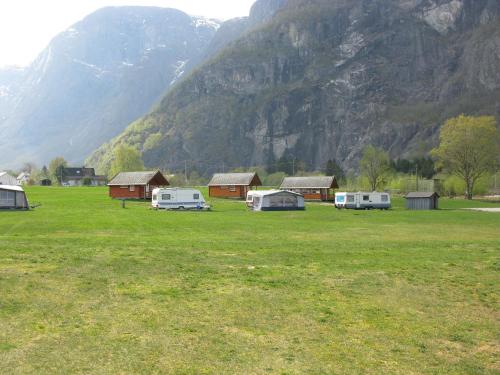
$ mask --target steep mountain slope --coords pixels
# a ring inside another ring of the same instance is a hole
[[[182,75],[188,62],[202,54],[213,37],[220,24],[211,20],[189,16],[177,10],[151,7],[120,7],[101,9],[57,36],[30,67],[24,71],[22,82],[9,86],[0,102],[0,154],[7,155],[2,162],[3,167],[14,166],[26,161],[45,163],[54,156],[63,155],[71,162],[82,162],[89,153],[104,142],[119,134],[132,121],[145,114]]]
[[[321,168],[329,158],[336,158],[347,168],[355,168],[362,149],[367,143],[382,146],[394,156],[413,156],[428,150],[434,145],[439,126],[445,118],[461,113],[498,113],[500,105],[500,26],[499,22],[500,2],[493,0],[290,0],[270,21],[239,39],[187,78],[163,99],[160,106],[147,116],[131,125],[123,134],[97,150],[89,161],[105,169],[112,159],[113,149],[122,142],[135,145],[142,151],[146,165],[178,170],[187,159],[203,173],[215,172],[224,161],[226,166],[266,165],[285,155],[303,160],[309,168]]]

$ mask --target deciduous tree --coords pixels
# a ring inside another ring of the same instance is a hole
[[[443,126],[440,132],[440,141],[439,146],[431,152],[438,159],[439,163],[444,169],[464,180],[466,189],[465,194],[466,199],[472,199],[474,187],[477,181],[488,172],[493,171],[498,164],[499,152],[499,133],[496,126],[496,121],[494,117],[490,116],[483,116],[477,117],[461,115],[448,120]]]
[[[109,177],[112,178],[117,174],[121,172],[125,172],[140,171],[144,170],[144,164],[140,154],[138,150],[131,146],[121,145],[116,150],[112,164],[109,173]]]
[[[362,174],[368,179],[371,189],[374,191],[384,183],[386,176],[390,170],[390,161],[388,153],[382,149],[369,145],[364,149],[362,158],[360,162],[360,169]]]

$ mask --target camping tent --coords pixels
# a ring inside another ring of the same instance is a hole
[[[24,191],[21,186],[4,185],[0,185],[0,210],[5,209],[29,209],[29,205]]]
[[[267,191],[252,191],[253,201],[251,206],[254,211],[278,211],[301,210],[305,209],[304,197],[300,194],[288,191],[272,190]]]

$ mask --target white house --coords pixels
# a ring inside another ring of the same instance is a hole
[[[10,185],[14,186],[18,184],[17,181],[17,179],[6,172],[0,172],[0,185]]]
[[[31,176],[29,172],[22,172],[22,173],[18,175],[17,180],[17,184],[20,185],[24,185],[28,183],[30,179]]]

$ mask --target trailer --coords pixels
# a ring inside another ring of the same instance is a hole
[[[282,211],[301,210],[305,210],[305,204],[304,197],[300,194],[290,191],[276,190],[258,191],[248,191],[246,202],[247,206],[254,211]]]
[[[210,206],[206,204],[205,200],[202,194],[199,190],[187,188],[155,188],[152,193],[152,207],[156,209],[163,209],[170,210],[175,209],[182,210],[184,209],[209,210]]]
[[[335,207],[339,209],[387,209],[391,208],[391,199],[390,194],[383,192],[340,192],[335,194]]]

